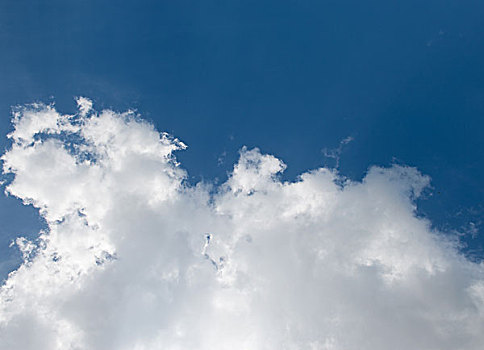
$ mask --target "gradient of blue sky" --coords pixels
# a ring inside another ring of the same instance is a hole
[[[423,214],[428,215],[436,225],[459,229],[481,220],[484,176],[482,131],[484,124],[484,3],[477,1],[232,1],[51,1],[21,1],[0,1],[0,147],[6,148],[11,106],[36,101],[54,101],[60,111],[69,112],[75,109],[74,96],[84,95],[93,99],[97,109],[111,107],[117,110],[135,108],[160,129],[171,132],[189,145],[188,150],[177,155],[194,180],[223,178],[243,145],[256,146],[283,159],[288,165],[285,177],[292,178],[303,171],[331,162],[323,156],[323,148],[336,148],[342,139],[350,135],[355,139],[345,147],[340,160],[340,172],[352,178],[361,178],[370,164],[389,165],[394,161],[414,166],[432,177],[434,189],[420,205]],[[35,231],[39,224],[34,211],[22,208],[12,198],[0,200],[0,254],[11,254],[7,247],[11,237]],[[469,236],[463,238],[469,245],[468,251],[482,250],[484,240],[480,232],[475,239]]]

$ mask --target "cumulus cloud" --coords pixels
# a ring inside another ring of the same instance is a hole
[[[13,117],[12,147],[3,155],[4,172],[15,175],[6,192],[36,206],[49,225],[34,242],[19,237],[16,242],[25,262],[8,276],[0,292],[0,348],[29,350],[182,349],[323,349],[327,350],[432,349],[481,349],[484,342],[484,266],[468,261],[456,251],[455,242],[432,230],[429,222],[416,216],[415,200],[430,180],[411,167],[371,168],[361,183],[344,179],[334,170],[322,168],[307,172],[293,182],[281,182],[279,175],[285,168],[283,161],[254,149],[241,149],[239,160],[225,184],[215,188],[203,183],[192,186],[185,181],[187,175],[172,153],[186,147],[182,142],[156,129],[132,113],[95,112],[89,99],[78,98],[79,113],[64,116],[53,107],[38,104],[19,109]]]

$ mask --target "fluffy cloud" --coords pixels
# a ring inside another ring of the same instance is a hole
[[[296,182],[281,182],[278,176],[285,168],[283,161],[254,149],[241,149],[239,160],[225,184],[213,189],[209,184],[188,185],[173,152],[186,147],[181,141],[158,131],[133,113],[95,112],[89,99],[78,98],[79,114],[63,116],[53,106],[33,105],[18,110],[13,119],[12,146],[3,156],[4,172],[15,174],[6,191],[37,207],[49,226],[34,243],[20,237],[16,242],[25,257],[21,268],[11,273],[0,291],[0,349],[81,350],[270,349],[382,350],[393,349],[481,349],[484,342],[484,266],[468,261],[457,252],[454,242],[431,230],[429,222],[415,215],[415,200],[429,183],[429,178],[410,167],[371,168],[362,182],[350,182],[331,170],[322,168],[302,174]]]

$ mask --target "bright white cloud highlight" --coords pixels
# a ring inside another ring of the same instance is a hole
[[[283,162],[258,150],[243,150],[227,182],[215,189],[205,184],[190,186],[184,181],[186,174],[171,154],[185,145],[130,113],[119,114],[108,110],[96,113],[88,99],[78,98],[79,114],[62,116],[52,106],[32,105],[18,111],[13,118],[12,147],[3,155],[4,172],[15,174],[6,191],[39,208],[49,227],[34,243],[19,237],[17,244],[26,259],[19,269],[11,273],[0,291],[0,349],[98,350],[264,349],[386,350],[431,349],[481,349],[484,342],[484,266],[467,261],[444,236],[431,230],[428,221],[416,217],[414,200],[429,183],[429,179],[410,167],[371,168],[362,182],[346,181],[333,171],[322,168],[302,174],[296,182],[281,182],[277,175],[285,169]]]

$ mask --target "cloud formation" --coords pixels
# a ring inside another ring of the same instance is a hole
[[[4,171],[15,176],[7,188],[8,193],[36,206],[49,225],[33,243],[21,237],[15,242],[25,258],[21,267],[10,274],[0,292],[0,349],[98,350],[264,349],[363,350],[412,349],[481,349],[484,342],[484,266],[468,261],[457,252],[455,242],[430,229],[430,222],[416,216],[415,200],[430,180],[411,167],[371,168],[361,182],[346,181],[333,170],[323,168],[303,173],[296,182],[282,182],[278,176],[285,168],[283,161],[254,149],[241,149],[240,158],[225,184],[215,188],[208,184],[188,185],[185,174],[172,153],[186,147],[181,141],[158,131],[133,113],[95,112],[89,99],[79,98],[77,115],[62,115],[52,106],[38,104],[19,109],[13,117],[12,147],[3,155]]]

